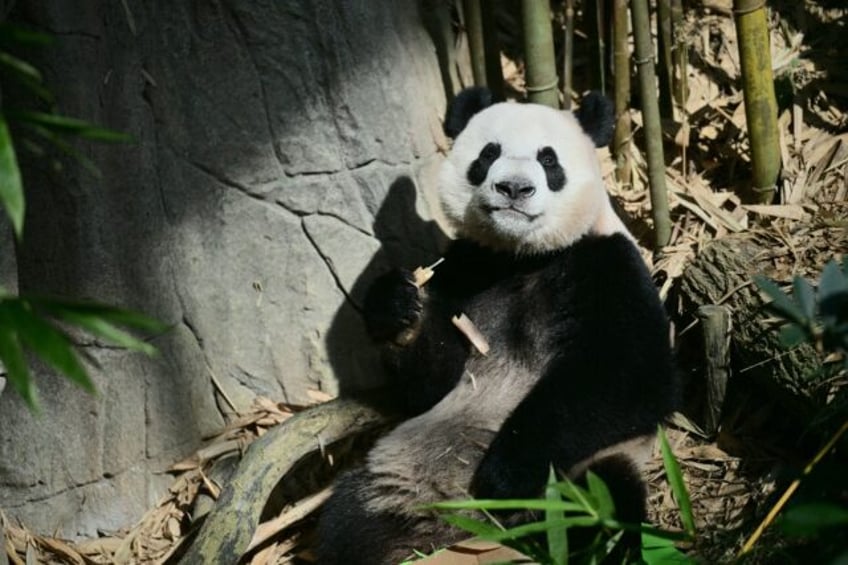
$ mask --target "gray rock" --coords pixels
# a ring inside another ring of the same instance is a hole
[[[171,324],[171,331],[152,340],[161,352],[156,359],[122,351],[78,335],[99,393],[94,398],[40,367],[35,370],[44,412],[35,418],[8,389],[0,397],[0,508],[33,529],[72,537],[130,525],[161,493],[169,477],[158,473],[199,446],[202,438],[223,426],[229,413],[246,410],[256,394],[294,403],[306,403],[308,388],[334,392],[378,385],[382,378],[374,350],[364,335],[359,309],[365,286],[391,260],[414,266],[436,258],[441,235],[431,219],[432,196],[416,196],[416,188],[433,181],[444,101],[434,48],[423,27],[416,2],[322,0],[189,3],[96,0],[79,5],[56,1],[16,4],[10,17],[56,34],[60,41],[34,59],[55,91],[60,112],[130,133],[135,144],[75,144],[101,168],[98,179],[67,158],[58,172],[38,161],[25,162],[28,212],[25,240],[15,258],[0,224],[0,285],[10,289],[16,274],[21,291],[91,299],[137,309]]]

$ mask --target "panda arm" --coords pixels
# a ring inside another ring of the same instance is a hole
[[[414,283],[412,272],[405,269],[394,269],[376,280],[366,295],[364,313],[366,327],[373,340],[383,345],[383,358],[391,377],[390,387],[398,409],[411,415],[422,413],[434,405],[452,389],[461,376],[469,351],[468,345],[450,322],[453,301],[438,289],[438,284],[431,283],[426,290],[420,290]]]
[[[560,350],[547,371],[527,397],[520,403],[498,432],[477,470],[471,486],[472,493],[479,498],[531,497],[539,495],[545,482],[549,464],[565,471],[600,450],[622,441],[654,432],[657,424],[672,409],[676,393],[673,377],[666,317],[652,282],[635,248],[616,237],[603,239],[575,255],[570,273],[583,273],[575,280],[570,305],[573,313],[564,324]]]

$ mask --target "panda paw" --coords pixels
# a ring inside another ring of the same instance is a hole
[[[419,287],[415,283],[415,279],[412,270],[397,268],[380,277],[374,282],[366,295],[364,305],[364,317],[367,330],[373,339],[379,342],[392,342],[398,345],[408,345],[417,337],[423,315],[423,303]]]
[[[502,458],[494,456],[490,453],[482,460],[475,473],[470,488],[470,492],[475,498],[484,499],[527,498],[537,495],[532,488],[528,489],[529,483],[517,466],[510,464]]]

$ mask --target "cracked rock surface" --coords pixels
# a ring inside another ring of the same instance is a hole
[[[161,472],[223,426],[227,412],[246,409],[257,394],[294,403],[306,403],[308,388],[330,392],[374,386],[381,380],[374,352],[364,337],[359,309],[366,284],[391,260],[413,267],[433,261],[444,236],[431,219],[444,99],[435,53],[414,0],[332,0],[179,2],[94,0],[82,4],[50,0],[15,4],[10,19],[57,35],[56,45],[30,55],[56,94],[59,112],[132,134],[136,142],[122,145],[75,144],[103,173],[98,179],[69,159],[56,171],[40,161],[23,161],[27,190],[26,238],[15,254],[5,221],[0,220],[0,284],[8,289],[101,301],[142,311],[171,324],[171,331],[152,340],[161,353],[155,359],[129,353],[77,336],[99,394],[92,397],[40,367],[34,369],[44,410],[34,417],[8,389],[0,393],[0,509],[37,531],[75,537],[128,526],[156,501],[171,479]]]

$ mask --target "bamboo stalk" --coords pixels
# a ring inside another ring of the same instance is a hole
[[[605,44],[603,4],[603,0],[587,0],[584,4],[585,8],[584,12],[589,38],[589,76],[591,87],[605,93],[606,89],[605,74]]]
[[[499,0],[480,0],[482,4],[482,21],[483,31],[485,68],[487,85],[492,93],[495,100],[500,101],[504,100],[504,82],[501,61],[501,52],[498,34],[496,17]]]
[[[673,95],[673,78],[674,74],[672,53],[673,43],[671,8],[670,0],[657,0],[657,7],[658,51],[658,62],[659,74],[658,78],[659,90],[659,105],[661,117],[670,120],[674,120]]]
[[[563,106],[566,110],[571,108],[571,102],[573,94],[573,77],[572,73],[573,65],[574,39],[574,0],[565,0],[565,30],[564,45],[563,70],[563,82],[564,102]]]
[[[463,10],[465,18],[465,23],[469,44],[472,71],[475,85],[480,86],[487,86],[486,77],[485,50],[482,15],[481,0],[463,0]]]
[[[558,78],[556,74],[555,59],[549,3],[545,0],[522,0],[522,22],[524,33],[524,39],[526,71],[526,86],[529,101],[559,108],[559,99],[557,89]]]
[[[746,119],[751,152],[752,170],[752,185],[750,194],[742,195],[746,200],[761,203],[768,203],[772,201],[781,164],[777,118],[777,109],[772,71],[766,9],[764,0],[734,0],[734,13],[739,47]]]
[[[619,183],[627,186],[631,184],[632,164],[632,157],[630,151],[631,125],[629,100],[631,88],[630,77],[630,56],[628,44],[628,6],[629,0],[614,0],[613,9],[613,66],[615,97],[614,97],[616,121],[613,151],[616,161],[616,177]]]
[[[687,69],[688,65],[688,47],[683,26],[683,9],[682,0],[671,0],[672,48],[673,71],[672,86],[674,102],[680,111],[681,115],[685,114],[686,102],[688,95]]]
[[[631,7],[635,45],[635,61],[638,70],[646,145],[648,172],[655,234],[655,251],[659,251],[670,241],[671,227],[665,178],[665,168],[661,124],[655,84],[656,80],[653,62],[654,55],[651,36],[650,19],[647,0],[632,0]]]

